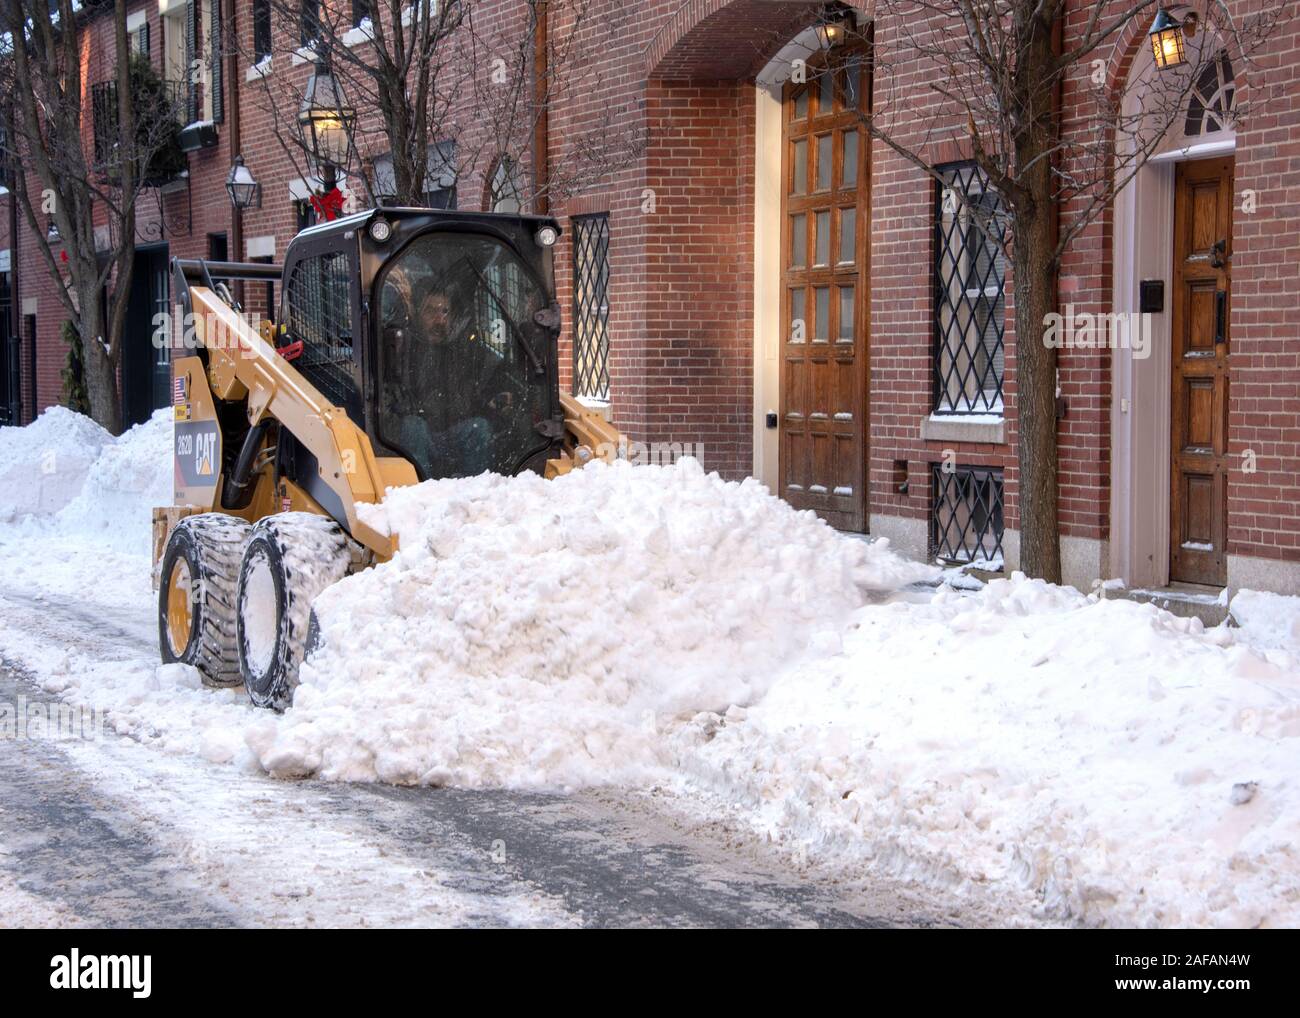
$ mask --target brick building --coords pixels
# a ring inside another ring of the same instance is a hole
[[[1015,348],[1010,281],[1015,266],[946,204],[937,181],[860,130],[854,109],[907,99],[893,112],[896,132],[977,205],[998,202],[969,161],[960,122],[945,122],[921,66],[897,62],[903,30],[866,0],[855,5],[875,50],[847,44],[827,58],[816,30],[824,5],[797,0],[600,0],[620,29],[599,44],[599,82],[550,110],[546,161],[561,166],[612,107],[628,110],[645,146],[597,183],[549,205],[566,229],[556,260],[567,320],[563,353],[567,382],[608,401],[614,422],[638,441],[702,445],[704,465],[729,477],[756,476],[796,505],[816,509],[838,527],[883,536],[913,555],[1018,563]],[[1065,579],[1086,589],[1098,577],[1121,576],[1132,586],[1249,586],[1300,593],[1300,310],[1300,23],[1289,21],[1269,39],[1253,65],[1268,75],[1269,99],[1238,121],[1230,111],[1257,83],[1226,59],[1197,87],[1176,130],[1107,211],[1071,243],[1060,279],[1060,302],[1082,316],[1149,311],[1149,357],[1129,347],[1060,350],[1061,517]],[[141,246],[141,310],[164,300],[168,256],[279,259],[304,218],[306,188],[250,97],[262,74],[306,74],[307,66],[246,62],[235,75],[203,71],[210,145],[189,153],[189,175],[159,196],[158,238]],[[7,245],[20,307],[11,399],[23,419],[60,398],[61,310],[22,233]],[[1108,88],[1140,103],[1134,84],[1155,73],[1144,17],[1099,51]],[[475,210],[491,204],[490,182],[502,156],[527,174],[534,156],[525,146],[461,166],[436,200]],[[164,67],[186,0],[132,4],[129,27]],[[156,401],[163,372],[144,336],[122,363],[129,418],[140,419]],[[263,185],[263,203],[236,227],[222,184],[237,150]],[[253,40],[256,0],[236,0],[233,30]],[[1084,89],[1065,83],[1062,128],[1070,133]],[[798,60],[837,68],[802,85],[790,78]],[[513,18],[517,3],[478,3],[476,18]],[[90,47],[111,53],[105,17],[89,23]],[[1198,45],[1213,41],[1213,16],[1197,1],[1206,28]],[[1064,26],[1067,46],[1085,14],[1077,8]],[[208,23],[211,0],[197,0],[197,23]],[[1234,12],[1258,8],[1256,0],[1228,0]],[[888,91],[872,79],[889,62]],[[241,109],[238,140],[231,132],[231,109]],[[557,12],[552,37],[571,28]]]

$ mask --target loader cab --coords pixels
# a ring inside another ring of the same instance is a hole
[[[555,295],[552,253],[559,226],[549,218],[383,207],[301,231],[285,256],[280,319],[300,372],[368,434],[378,453],[406,457],[423,479],[538,470],[558,450],[563,418],[558,389],[557,343],[560,317]]]

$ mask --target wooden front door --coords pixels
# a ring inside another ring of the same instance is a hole
[[[782,340],[779,474],[781,496],[797,508],[814,510],[838,529],[862,532],[866,523],[867,392],[869,159],[860,115],[870,107],[871,67],[866,53],[848,48],[823,65],[809,64],[806,83],[785,85],[783,108]]]
[[[1172,384],[1170,580],[1223,586],[1226,582],[1228,451],[1228,414],[1233,184],[1234,165],[1232,157],[1179,164],[1176,175],[1172,310]]]

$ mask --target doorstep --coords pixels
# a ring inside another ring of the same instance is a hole
[[[1123,597],[1142,603],[1151,603],[1179,617],[1200,619],[1207,628],[1221,625],[1225,620],[1235,626],[1235,621],[1231,619],[1226,601],[1222,596],[1222,588],[1211,586],[1183,583],[1172,583],[1167,586],[1153,589],[1141,588],[1123,588],[1116,592],[1107,592],[1108,597]]]

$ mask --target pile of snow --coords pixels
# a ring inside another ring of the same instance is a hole
[[[1286,653],[1252,650],[1227,626],[1207,631],[1198,619],[1181,619],[1145,603],[1091,598],[1018,575],[989,583],[977,596],[942,589],[928,604],[869,605],[860,612],[841,653],[787,671],[755,706],[720,717],[702,717],[679,755],[700,789],[744,806],[758,827],[800,852],[954,891],[977,888],[1010,896],[1010,909],[1089,923],[1127,925],[1300,925],[1300,661]]]
[[[1101,598],[1015,576],[969,591],[883,593],[938,574],[793,510],[756,483],[728,484],[688,460],[669,467],[593,466],[556,481],[488,476],[397,489],[364,517],[403,541],[395,560],[339,582],[316,601],[324,642],[303,668],[295,705],[281,717],[251,709],[241,691],[204,689],[191,668],[157,666],[148,550],[149,508],[170,501],[172,462],[167,412],[115,441],[76,415],[51,411],[30,428],[0,430],[0,500],[26,494],[33,508],[0,511],[0,599],[51,605],[49,621],[0,620],[0,649],[69,701],[107,710],[109,728],[170,753],[194,753],[283,775],[473,786],[663,785],[712,810],[726,809],[799,856],[854,875],[899,877],[947,893],[1003,902],[1007,917],[1037,915],[1093,925],[1300,926],[1300,599],[1242,590],[1230,605],[1240,629],[1177,618],[1153,605]],[[42,503],[29,496],[47,450],[69,484]],[[93,606],[99,629],[69,632],[70,605]],[[82,453],[81,482],[72,486],[72,453]],[[101,641],[114,632],[133,633],[114,649]]]
[[[533,475],[430,482],[391,492],[383,505],[364,508],[368,523],[401,536],[401,550],[391,562],[339,582],[316,600],[323,645],[303,666],[293,709],[247,733],[260,764],[273,773],[406,783],[564,787],[649,780],[667,761],[662,728],[704,710],[720,710],[761,699],[784,665],[806,654],[835,653],[844,624],[871,591],[888,590],[936,571],[899,559],[886,546],[843,538],[809,512],[797,512],[755,482],[729,483],[687,459],[670,466],[595,465],[551,482]],[[213,740],[218,757],[233,752],[229,741]]]
[[[1300,657],[1300,597],[1242,589],[1230,601],[1230,613],[1250,642],[1259,647],[1287,650]]]
[[[64,508],[81,490],[88,472],[103,447],[113,441],[112,436],[89,418],[60,406],[48,408],[28,427],[0,427],[0,523],[28,516],[48,516]]]
[[[106,444],[86,475],[79,493],[58,513],[56,524],[62,531],[80,533],[102,545],[121,551],[150,554],[152,508],[170,504],[173,499],[173,413],[169,407],[157,410],[149,420],[128,430],[114,442]]]

